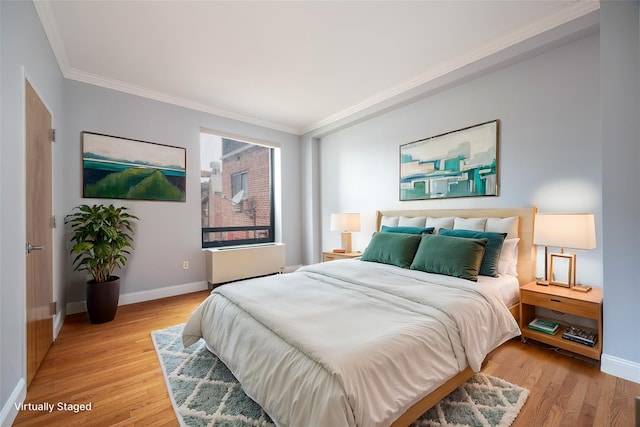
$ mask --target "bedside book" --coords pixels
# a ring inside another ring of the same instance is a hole
[[[575,342],[592,347],[594,347],[597,340],[597,334],[577,327],[570,326],[566,330],[562,335],[562,338],[568,340]]]
[[[534,330],[552,335],[556,333],[559,327],[558,324],[544,319],[536,318],[528,324],[529,328]]]

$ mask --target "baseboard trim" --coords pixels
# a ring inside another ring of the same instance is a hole
[[[0,425],[3,427],[10,427],[13,423],[18,414],[18,408],[20,405],[26,399],[26,383],[24,378],[20,378],[13,391],[7,400],[0,414]]]
[[[144,291],[121,294],[119,300],[119,306],[169,297],[179,295],[206,290],[208,289],[208,285],[206,281],[200,281],[176,285],[160,288]],[[78,302],[72,302],[67,304],[67,314],[72,314],[81,313],[86,311],[86,305],[85,301],[80,301]]]
[[[59,311],[54,317],[53,328],[54,337],[53,335],[54,342],[56,340],[59,333],[64,323],[64,318],[65,314],[63,311]]]
[[[601,361],[601,371],[605,373],[619,377],[640,384],[640,363],[635,362],[609,355],[605,354],[602,354]]]

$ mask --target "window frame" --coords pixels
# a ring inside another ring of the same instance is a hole
[[[269,215],[270,219],[268,225],[254,226],[236,226],[214,227],[201,227],[201,245],[202,249],[217,248],[231,248],[241,246],[275,243],[275,151],[275,147],[246,140],[240,137],[233,137],[212,131],[208,132],[201,132],[245,143],[266,147],[269,151]],[[205,240],[205,236],[209,233],[237,231],[260,231],[265,229],[268,233],[268,237],[248,239],[226,240],[215,240],[211,241]],[[210,205],[207,209],[211,212]],[[247,199],[244,194],[243,200]],[[240,172],[246,174],[249,172]]]
[[[244,200],[248,199],[248,179],[249,171],[243,171],[241,172],[237,172],[231,175],[232,181],[232,197],[235,197],[236,192],[233,191],[234,184],[236,176],[240,178],[240,190],[244,190],[243,196],[242,196],[241,200]]]

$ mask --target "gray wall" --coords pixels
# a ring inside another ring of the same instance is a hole
[[[2,124],[0,151],[0,279],[0,424],[10,423],[16,412],[13,403],[24,399],[26,374],[25,313],[26,264],[25,260],[24,161],[23,78],[24,72],[52,112],[58,140],[53,147],[54,212],[58,225],[54,232],[54,297],[60,309],[54,321],[58,331],[64,319],[66,303],[83,302],[85,275],[71,271],[68,253],[68,232],[63,223],[64,218],[77,204],[98,202],[98,199],[81,199],[81,132],[86,130],[187,148],[187,202],[179,203],[108,200],[114,204],[127,206],[142,219],[137,225],[134,252],[126,269],[118,274],[123,276],[122,293],[146,299],[170,287],[206,283],[204,257],[201,251],[200,235],[199,134],[201,127],[278,144],[281,148],[281,207],[278,218],[287,228],[281,228],[281,239],[287,246],[287,265],[301,264],[300,155],[299,136],[289,134],[68,80],[63,79],[32,2],[18,2],[0,2],[1,34],[1,89],[0,120]],[[182,270],[183,260],[190,260],[190,270]]]
[[[363,232],[353,234],[354,249],[364,249],[375,227],[375,210],[381,209],[460,208],[483,207],[517,207],[536,206],[540,212],[593,212],[597,219],[597,234],[601,239],[602,201],[602,182],[599,107],[599,35],[595,33],[469,82],[322,138],[320,144],[322,245],[325,251],[339,244],[339,234],[329,231],[328,223],[331,212],[350,211],[362,212]],[[499,172],[499,197],[399,202],[399,145],[494,119],[500,119]],[[582,251],[579,255],[578,281],[602,287],[602,244],[595,251]]]
[[[204,281],[204,266],[200,251],[198,131],[202,127],[281,144],[282,150],[282,239],[287,245],[287,265],[318,260],[320,248],[329,249],[339,244],[339,235],[328,230],[329,213],[355,210],[363,213],[363,231],[354,235],[354,248],[363,249],[373,229],[375,209],[535,206],[541,211],[589,211],[596,214],[598,249],[579,253],[578,280],[605,288],[605,330],[603,368],[613,372],[622,365],[621,376],[640,365],[639,339],[630,341],[627,325],[640,325],[637,307],[640,291],[635,280],[636,244],[640,231],[637,221],[640,195],[632,175],[640,160],[638,55],[640,51],[638,2],[603,2],[600,32],[418,101],[319,138],[296,136],[63,79],[31,2],[0,2],[0,124],[0,423],[13,419],[13,402],[24,393],[25,361],[25,278],[24,145],[23,140],[22,67],[50,109],[59,136],[54,148],[54,209],[59,225],[73,206],[88,201],[81,198],[80,131],[88,130],[188,148],[187,203],[123,202],[142,218],[137,231],[135,252],[124,274],[124,293],[148,292],[170,286]],[[500,197],[400,203],[398,199],[398,145],[495,118],[501,119],[500,172]],[[54,295],[60,304],[83,300],[83,277],[69,271],[65,227],[54,229]],[[56,329],[61,325],[64,310],[56,315]],[[185,258],[191,262],[190,270],[181,270]]]
[[[615,373],[618,359],[640,363],[640,286],[638,282],[638,242],[640,238],[640,189],[636,175],[640,165],[640,10],[638,1],[622,2],[605,1],[601,3],[601,77],[600,81],[602,120],[603,215],[604,244],[605,250],[603,259],[604,275],[604,352],[607,357],[603,358],[602,369]],[[636,381],[640,382],[640,367],[636,365]]]
[[[12,404],[24,391],[26,372],[25,311],[26,303],[25,288],[26,272],[25,247],[25,194],[24,99],[24,82],[25,74],[51,112],[54,126],[59,128],[64,119],[63,100],[63,79],[31,2],[0,2],[1,95],[0,118],[2,125],[0,133],[0,342],[0,423],[16,411]],[[64,298],[63,278],[64,270],[60,268],[62,254],[55,253],[54,258],[54,294],[57,299]],[[55,173],[60,172],[62,153],[54,146],[53,159]],[[60,188],[60,180],[53,179],[54,192]],[[60,207],[59,198],[54,194],[54,210]],[[57,229],[54,235],[55,242],[60,242],[60,234]],[[61,315],[56,317],[56,325],[60,324]]]
[[[319,142],[320,192],[316,206],[320,223],[306,224],[304,248],[316,261],[321,249],[328,250],[339,245],[339,234],[329,230],[329,213],[355,211],[362,213],[363,230],[353,235],[354,249],[364,249],[375,227],[375,209],[402,209],[536,206],[540,212],[593,212],[596,218],[597,249],[578,252],[578,281],[603,288],[605,301],[602,371],[640,382],[640,314],[638,307],[640,292],[637,282],[640,194],[634,174],[640,161],[640,39],[638,2],[606,1],[601,4],[600,31],[505,68],[379,116],[323,136]],[[499,164],[500,176],[500,197],[406,202],[398,202],[398,148],[401,144],[497,118],[501,120]],[[542,262],[539,258],[538,275],[543,275]],[[313,147],[313,139],[306,135],[304,140]]]
[[[187,203],[109,200],[105,202],[125,205],[142,220],[137,222],[134,244],[135,249],[125,270],[118,273],[122,278],[122,294],[155,290],[164,287],[205,281],[204,255],[201,250],[199,134],[201,127],[279,144],[281,148],[282,166],[282,204],[281,221],[288,226],[282,228],[282,240],[287,246],[287,265],[300,264],[300,192],[299,145],[297,136],[267,129],[91,85],[67,80],[65,84],[65,106],[66,120],[61,144],[68,155],[64,173],[65,184],[64,209],[65,214],[78,204],[100,202],[96,199],[81,199],[82,172],[80,159],[82,130],[187,148]],[[68,294],[70,302],[84,300],[84,275],[70,271]],[[182,270],[182,264],[185,260],[190,262],[189,270]]]

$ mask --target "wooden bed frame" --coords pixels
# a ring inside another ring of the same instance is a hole
[[[421,210],[377,211],[376,229],[380,231],[382,216],[388,216],[421,217],[425,216],[441,218],[446,217],[479,218],[504,218],[518,216],[518,236],[520,240],[518,244],[518,260],[517,264],[518,278],[520,285],[531,282],[535,277],[535,252],[533,242],[533,227],[536,208],[500,208],[496,209],[451,209]],[[475,374],[471,368],[467,368],[450,379],[410,408],[393,423],[392,427],[408,426],[450,393],[465,382]],[[519,303],[509,308],[515,319],[519,321]]]

